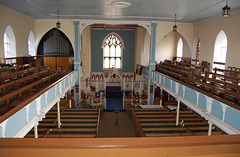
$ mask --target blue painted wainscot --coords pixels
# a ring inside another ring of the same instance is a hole
[[[240,111],[229,106],[210,97],[183,85],[180,83],[173,80],[169,77],[165,75],[155,71],[152,71],[153,77],[153,83],[170,94],[174,97],[181,102],[185,104],[192,109],[211,123],[217,126],[224,131],[229,134],[240,134]]]
[[[63,98],[68,91],[69,90],[74,86],[77,80],[78,75],[78,71],[74,71],[62,78],[51,88],[45,92],[26,106],[4,121],[0,124],[0,137],[15,137],[20,138],[25,136],[34,126],[38,125],[38,122],[45,118],[46,113],[62,98]]]

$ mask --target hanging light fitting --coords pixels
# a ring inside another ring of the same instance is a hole
[[[230,14],[230,7],[228,5],[228,0],[226,0],[226,4],[222,9],[222,17],[228,17]]]
[[[177,31],[176,18],[176,13],[175,16],[175,25],[173,27],[173,31]]]
[[[58,15],[58,22],[56,24],[56,28],[58,28],[58,30],[61,26],[61,23],[59,21],[59,11],[57,11]]]

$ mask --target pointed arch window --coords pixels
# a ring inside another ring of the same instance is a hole
[[[7,58],[16,57],[16,45],[15,36],[13,31],[10,25],[8,25],[4,33],[4,40],[3,38],[4,46],[4,57]]]
[[[214,68],[217,67],[215,68],[225,69],[225,65],[227,54],[227,46],[228,44],[227,37],[224,31],[220,31],[216,39],[215,44],[214,50],[213,63],[213,68]]]
[[[182,38],[179,38],[177,48],[177,57],[179,60],[177,61],[180,61],[183,54],[183,43]]]
[[[28,52],[30,56],[36,56],[35,41],[35,39],[32,31],[31,31],[28,38]]]
[[[5,32],[4,35],[4,50],[5,58],[9,58],[11,56],[10,51],[10,42],[8,34]]]
[[[199,64],[200,56],[200,41],[199,39],[197,46],[196,58],[197,64]]]
[[[112,33],[106,37],[103,42],[103,68],[106,69],[116,68],[117,69],[122,69],[122,56],[123,42],[119,35],[116,34],[116,33]]]

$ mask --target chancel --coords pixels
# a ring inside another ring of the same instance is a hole
[[[72,1],[60,0],[56,2],[50,1],[22,0],[0,0],[0,7],[0,137],[0,156],[53,156],[117,156],[240,156],[240,66],[239,62],[240,20],[240,0],[229,0],[195,1],[187,0],[167,1],[163,0],[135,1]]]

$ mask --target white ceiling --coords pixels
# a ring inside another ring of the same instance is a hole
[[[222,9],[226,4],[226,0],[125,0],[123,1],[131,3],[131,6],[127,8],[116,8],[110,4],[115,0],[0,0],[0,4],[4,5],[17,11],[22,13],[35,19],[57,19],[57,12],[59,9],[60,15],[60,19],[82,19],[105,20],[109,19],[114,20],[139,20],[150,21],[148,20],[157,21],[174,21],[174,15],[177,14],[177,22],[190,22],[192,23],[216,16],[221,16]],[[229,0],[228,4],[232,11],[240,9],[240,0]]]

